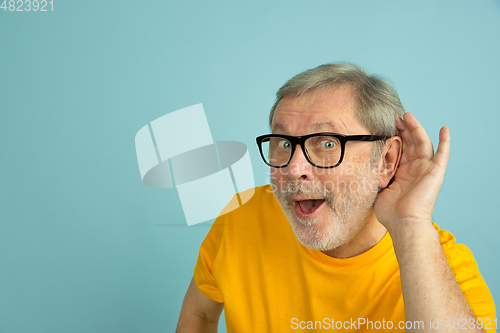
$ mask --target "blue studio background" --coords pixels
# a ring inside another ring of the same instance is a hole
[[[498,213],[500,179],[498,145],[500,53],[500,2],[492,0],[274,1],[82,1],[54,0],[53,12],[13,12],[0,10],[0,332],[173,332],[183,297],[191,278],[198,249],[212,221],[191,227],[177,225],[186,221],[176,191],[147,188],[141,181],[135,153],[134,136],[141,127],[164,114],[198,103],[203,103],[214,140],[243,141],[249,148],[257,186],[267,183],[267,169],[261,161],[253,137],[268,132],[267,119],[277,88],[296,73],[329,61],[349,61],[389,78],[395,85],[407,110],[415,113],[437,147],[439,127],[449,125],[452,136],[452,149],[447,173],[434,214],[434,220],[472,250],[496,301],[500,296],[499,270]]]

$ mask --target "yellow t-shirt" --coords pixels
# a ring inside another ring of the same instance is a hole
[[[422,325],[418,323],[406,323],[400,280],[400,271],[388,232],[379,243],[363,254],[348,259],[336,259],[317,251],[306,248],[299,243],[273,194],[270,185],[256,188],[253,198],[239,209],[217,218],[201,246],[194,273],[194,279],[200,291],[213,300],[224,303],[227,332],[294,332],[298,330],[321,331],[335,330],[352,331],[402,331],[405,325]],[[466,246],[455,243],[455,237],[450,233],[435,226],[439,233],[444,252],[469,305],[477,318],[482,318],[487,332],[495,332],[495,309],[492,296],[478,269],[472,254]],[[452,317],[447,325],[464,325],[458,320],[455,324]],[[439,327],[444,328],[447,321],[440,319]],[[423,323],[427,329],[431,323],[427,322]]]

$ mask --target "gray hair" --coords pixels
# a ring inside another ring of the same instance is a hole
[[[286,82],[276,93],[276,101],[271,110],[269,118],[269,122],[271,126],[273,118],[276,108],[281,100],[286,97],[298,97],[307,92],[320,90],[334,87],[340,85],[350,85],[354,87],[355,91],[357,111],[357,117],[366,127],[372,135],[394,136],[397,132],[394,117],[398,116],[402,117],[404,113],[404,109],[396,92],[392,86],[384,79],[376,75],[368,75],[364,70],[357,66],[349,63],[332,63],[330,64],[325,64],[298,74]],[[385,145],[385,141],[380,141],[374,154],[379,156]]]

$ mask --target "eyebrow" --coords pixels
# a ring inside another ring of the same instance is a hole
[[[315,132],[316,131],[328,131],[335,132],[334,128],[335,128],[333,124],[330,122],[319,122],[317,123],[313,123],[312,126]],[[287,126],[282,123],[277,123],[273,126],[272,130],[273,132],[277,131],[286,132]]]
[[[286,128],[284,124],[280,123],[276,123],[272,128],[273,133],[275,131],[281,131],[286,132]]]
[[[325,129],[326,128],[332,131],[334,131],[334,127],[332,123],[328,122],[321,122],[319,123],[314,123],[313,126],[315,130]]]

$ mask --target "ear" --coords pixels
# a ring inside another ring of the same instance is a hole
[[[386,141],[386,144],[381,155],[380,160],[380,164],[379,168],[380,172],[380,180],[379,185],[381,189],[388,187],[392,181],[395,175],[401,159],[402,151],[402,139],[398,136],[394,136]]]

